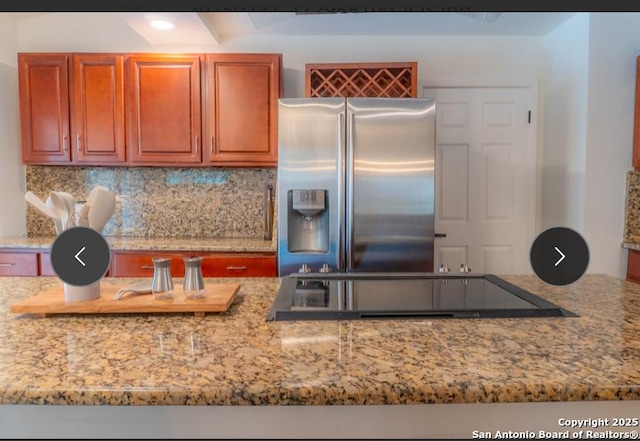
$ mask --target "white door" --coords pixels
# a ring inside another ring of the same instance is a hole
[[[529,249],[534,238],[535,218],[535,131],[530,119],[531,90],[527,88],[424,88],[423,96],[436,99],[436,190],[435,231],[446,236],[435,240],[434,264],[436,271],[443,262],[453,271],[458,271],[461,263],[467,263],[472,272],[499,274],[530,274]]]

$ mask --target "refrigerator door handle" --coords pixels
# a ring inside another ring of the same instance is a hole
[[[354,201],[354,158],[355,140],[354,133],[355,115],[350,112],[347,128],[346,161],[345,167],[346,171],[346,177],[345,181],[346,189],[346,240],[346,271],[353,270],[355,265],[354,250],[354,209],[353,205]]]
[[[345,219],[344,206],[344,200],[345,188],[344,189],[345,176],[345,112],[340,112],[338,115],[338,151],[337,166],[339,175],[338,188],[337,203],[339,214],[339,233],[337,259],[337,268],[339,271],[345,269],[345,224],[342,219]]]

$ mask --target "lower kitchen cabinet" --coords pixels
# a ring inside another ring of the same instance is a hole
[[[155,257],[170,258],[170,269],[172,277],[182,277],[184,274],[184,265],[183,258],[192,256],[192,252],[163,252],[153,251],[147,252],[131,251],[114,251],[112,255],[110,271],[112,277],[152,277],[154,272],[153,259]]]
[[[228,252],[222,253],[217,253],[186,251],[167,252],[155,251],[113,251],[110,272],[111,277],[153,277],[153,257],[165,257],[171,259],[170,266],[172,277],[184,277],[184,257],[202,257],[202,269],[203,277],[276,277],[276,258],[275,253]]]
[[[0,276],[36,276],[39,274],[38,263],[38,254],[33,252],[23,251],[3,250],[0,254]]]
[[[183,258],[188,257],[202,257],[202,269],[203,277],[276,277],[277,273],[276,257],[275,253],[265,252],[223,252],[183,251],[134,251],[121,250],[112,252],[110,268],[104,276],[111,277],[152,277],[154,268],[152,258],[157,257],[171,258],[170,266],[171,276],[177,278],[184,277],[185,268]],[[0,276],[56,276],[50,261],[50,252],[33,249],[8,249],[0,249]]]
[[[256,253],[221,253],[213,255],[201,253],[197,254],[203,257],[202,264],[203,277],[276,277],[276,259],[274,254],[266,253],[262,254]]]
[[[636,250],[628,249],[627,276],[627,280],[640,283],[640,251]]]
[[[40,253],[38,254],[40,273],[39,271],[39,275],[44,276],[56,276],[51,264],[50,257],[50,252]]]

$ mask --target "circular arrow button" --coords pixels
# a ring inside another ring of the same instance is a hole
[[[108,244],[102,235],[90,228],[84,227],[74,227],[64,231],[57,237],[52,245],[50,256],[51,263],[54,271],[59,278],[70,285],[81,286],[88,285],[101,279],[108,270],[111,254]]]
[[[568,285],[578,280],[585,273],[589,260],[589,252],[587,244],[580,234],[571,229],[563,227],[556,227],[547,230],[540,234],[532,244],[530,254],[530,263],[536,275],[545,282],[554,285]]]

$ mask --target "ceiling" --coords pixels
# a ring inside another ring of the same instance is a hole
[[[572,17],[576,13],[542,13],[520,12],[493,13],[417,12],[310,13],[294,12],[208,12],[202,13],[180,12],[176,13],[154,12],[136,12],[132,13],[115,13],[139,34],[152,44],[190,44],[215,44],[252,34],[266,35],[387,35],[496,36],[544,36]],[[167,18],[176,22],[176,29],[169,34],[165,31],[149,30],[148,23],[150,16]],[[17,19],[28,19],[56,13],[13,13]]]
[[[274,35],[475,35],[494,36],[515,35],[546,35],[574,15],[576,13],[450,13],[434,12],[384,13],[380,12],[364,13],[323,14],[319,13],[304,14],[292,12],[260,13],[199,13],[200,17],[205,24],[223,38],[227,38],[252,33]]]

